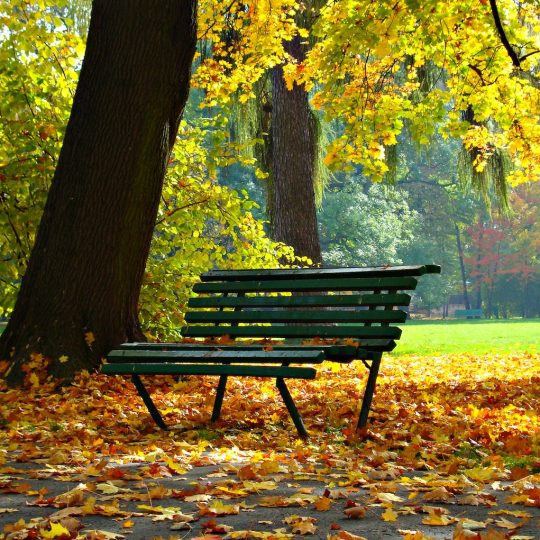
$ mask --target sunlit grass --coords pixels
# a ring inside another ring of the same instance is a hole
[[[393,354],[398,355],[410,354],[421,355],[430,355],[460,353],[482,354],[489,353],[509,354],[523,352],[535,352],[540,350],[540,319],[514,320],[474,320],[430,321],[407,321],[403,328],[403,333]]]

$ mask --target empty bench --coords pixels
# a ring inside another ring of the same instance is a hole
[[[483,309],[479,308],[481,309],[459,309],[455,311],[454,316],[457,318],[462,318],[473,319],[471,318],[479,319],[483,317],[484,313],[483,314]]]
[[[140,375],[217,375],[219,379],[211,420],[219,419],[228,376],[249,376],[273,378],[299,434],[307,436],[303,422],[285,382],[286,378],[313,379],[317,375],[316,366],[325,361],[346,362],[361,360],[368,370],[368,377],[359,414],[358,429],[366,425],[378,375],[382,354],[393,349],[401,335],[400,325],[407,320],[406,308],[420,276],[431,273],[441,273],[438,265],[420,265],[416,266],[356,268],[211,271],[201,275],[201,282],[193,285],[195,296],[189,300],[182,334],[190,342],[178,343],[126,343],[110,352],[102,369],[103,373],[114,375],[131,375],[133,382],[154,420],[160,427],[166,429],[166,425],[141,379]]]

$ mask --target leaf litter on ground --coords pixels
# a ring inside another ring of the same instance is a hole
[[[60,388],[38,371],[26,392],[3,387],[0,396],[0,489],[11,501],[0,509],[4,539],[59,538],[208,538],[368,538],[374,522],[394,532],[396,538],[422,540],[444,527],[446,538],[484,540],[534,538],[527,531],[540,530],[540,356],[536,354],[511,355],[415,357],[386,358],[382,368],[368,431],[358,434],[354,428],[366,374],[360,363],[338,367],[329,364],[315,381],[291,382],[290,386],[311,436],[308,441],[299,440],[271,381],[248,378],[230,380],[220,422],[209,423],[216,379],[209,377],[190,377],[179,382],[167,376],[146,379],[156,403],[174,429],[165,432],[156,428],[128,379],[82,373],[73,385]],[[97,519],[111,523],[107,528],[94,528]],[[32,508],[42,509],[40,514],[29,514]]]

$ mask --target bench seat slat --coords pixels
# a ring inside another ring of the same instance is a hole
[[[296,307],[327,307],[350,306],[409,306],[411,298],[409,294],[376,294],[350,295],[338,294],[340,295],[280,296],[243,296],[239,297],[229,296],[213,296],[190,298],[188,302],[188,308],[211,308],[228,307],[235,308],[281,307],[285,308]]]
[[[302,345],[282,344],[282,342],[272,343],[273,350],[292,351],[304,351],[313,349],[324,352],[326,360],[346,362],[356,359],[371,359],[374,355],[373,351],[391,351],[395,346],[395,342],[391,340],[371,340],[363,342],[362,349],[354,346],[334,344],[328,345]],[[229,349],[236,351],[255,350],[260,350],[266,345],[260,344],[255,344],[249,345],[239,342],[234,345],[230,345],[208,344],[203,342],[197,343],[156,343],[135,342],[131,343],[124,343],[118,348],[121,350],[147,350],[152,351],[159,350],[163,351],[186,350],[221,350],[225,351]]]
[[[336,268],[327,268],[321,269],[315,268],[293,269],[258,269],[227,271],[228,270],[215,270],[203,273],[201,276],[201,281],[225,281],[229,280],[234,281],[251,280],[255,277],[259,280],[292,279],[308,279],[312,277],[323,278],[327,277],[332,278],[337,277],[341,278],[358,276],[365,277],[403,276],[421,276],[427,273],[440,273],[441,269],[438,265],[427,264],[429,265],[395,266],[390,267]]]
[[[323,351],[313,349],[297,350],[276,350],[266,351],[261,349],[257,350],[244,350],[231,347],[226,350],[159,350],[123,349],[112,351],[108,356],[109,362],[150,362],[209,363],[231,362],[238,363],[277,363],[281,362],[304,363],[321,363],[326,358]]]
[[[292,338],[299,337],[308,338],[312,337],[327,338],[341,337],[346,338],[381,338],[398,339],[401,334],[401,329],[396,327],[339,326],[320,326],[316,325],[282,326],[274,325],[272,326],[187,326],[182,332],[185,337],[208,337],[219,336],[263,338],[267,337],[284,338]]]
[[[115,375],[126,374],[149,375],[178,375],[182,374],[195,375],[220,375],[243,376],[272,377],[288,377],[306,379],[311,379],[315,378],[316,372],[315,368],[302,367],[276,366],[267,365],[263,366],[251,365],[206,364],[157,363],[137,363],[118,363],[104,364],[102,368],[102,373]]]
[[[418,281],[412,277],[389,277],[387,278],[359,278],[341,279],[337,278],[329,279],[307,279],[255,281],[207,282],[194,284],[193,291],[199,293],[281,292],[338,291],[379,290],[414,290]]]

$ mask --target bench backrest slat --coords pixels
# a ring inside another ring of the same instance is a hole
[[[407,290],[414,290],[418,281],[412,277],[357,278],[345,279],[341,278],[309,279],[278,280],[235,281],[213,282],[204,282],[195,284],[193,290],[197,293],[238,293],[261,292],[317,292],[339,291],[384,290],[388,291]]]
[[[224,270],[217,270],[206,272],[201,275],[201,281],[205,282],[216,281],[226,281],[230,279],[234,281],[255,280],[306,279],[312,278],[375,277],[421,276],[427,273],[440,273],[440,266],[429,264],[427,265],[370,267],[326,268],[280,269],[261,269],[239,270],[230,271]]]
[[[411,298],[409,294],[399,294],[336,294],[330,295],[288,296],[212,296],[191,298],[188,303],[188,308],[224,308],[231,307],[248,308],[271,307],[300,307],[304,306],[315,307],[329,307],[346,306],[350,307],[363,306],[409,306]]]
[[[271,310],[262,310],[258,311],[225,311],[217,312],[213,311],[187,312],[185,319],[187,323],[296,323],[304,322],[325,323],[331,321],[335,323],[394,323],[405,322],[407,314],[400,310],[391,310],[387,311],[377,310],[323,310],[319,311]]]
[[[356,326],[344,325],[340,326],[308,325],[298,325],[248,326],[235,326],[222,325],[218,326],[189,326],[184,329],[183,335],[187,337],[212,337],[219,336],[263,338],[271,337],[280,338],[308,338],[312,337],[331,338],[355,338],[361,340],[361,346],[365,346],[361,339],[377,338],[398,339],[402,333],[400,328],[388,326]]]

